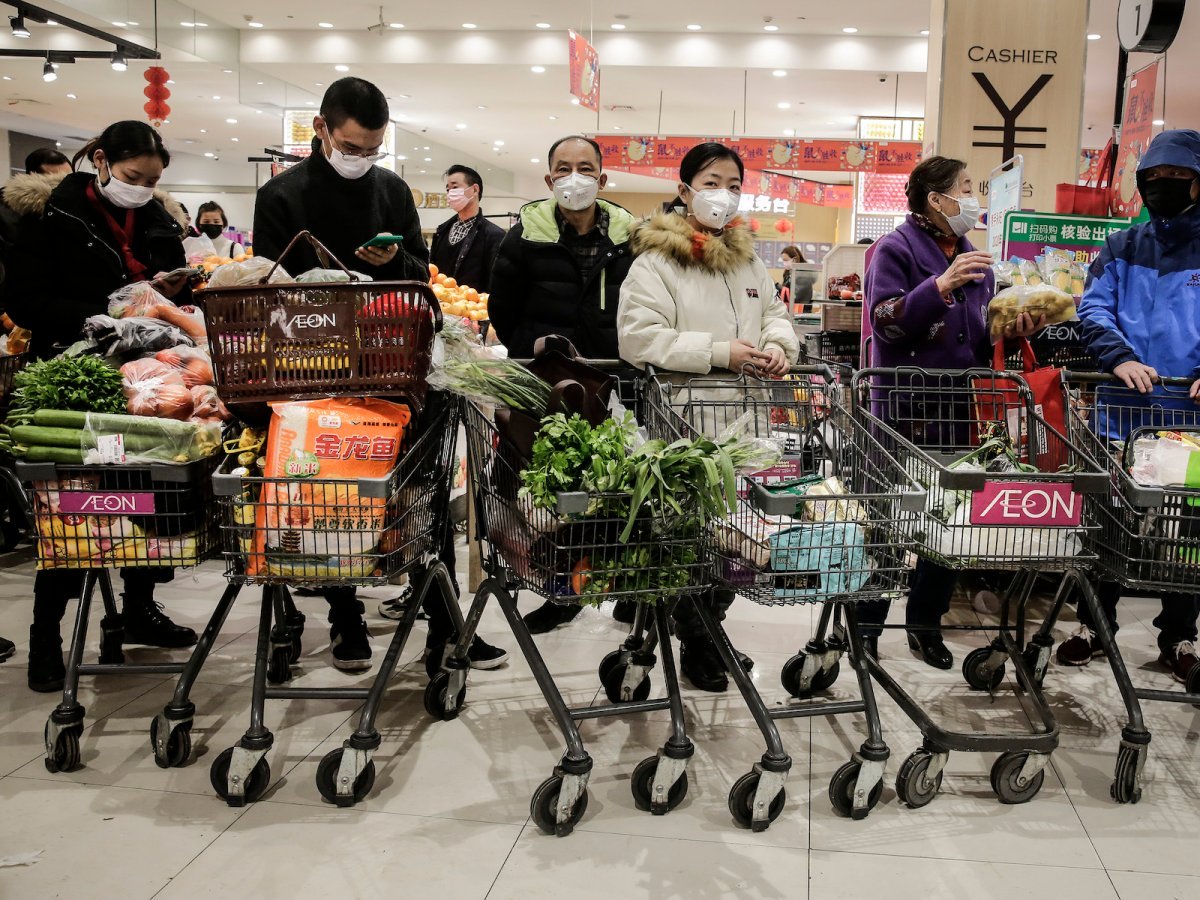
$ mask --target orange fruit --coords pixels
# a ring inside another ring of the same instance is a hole
[[[434,264],[430,263],[429,266],[429,273],[431,278],[435,278],[439,273],[438,267]]]
[[[442,282],[445,286],[452,289],[458,286],[457,282],[454,278],[450,277],[444,277],[444,280]]]

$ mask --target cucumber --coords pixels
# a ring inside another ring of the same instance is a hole
[[[32,446],[24,449],[23,454],[16,448],[17,452],[14,454],[30,462],[46,462],[70,465],[83,465],[83,456],[81,450],[62,447],[42,446]]]
[[[37,426],[83,430],[89,416],[93,427],[107,432],[161,436],[165,431],[186,439],[192,439],[197,427],[191,423],[168,419],[127,415],[90,413],[58,410],[36,410],[33,415],[33,424]]]

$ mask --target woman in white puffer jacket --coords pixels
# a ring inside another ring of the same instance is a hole
[[[620,357],[642,370],[648,365],[664,372],[721,378],[748,370],[756,376],[783,375],[798,358],[799,346],[789,313],[775,295],[775,287],[764,263],[756,256],[750,231],[736,218],[744,171],[743,163],[734,150],[717,143],[703,143],[691,149],[680,164],[678,192],[687,214],[658,213],[634,228],[630,243],[636,257],[622,285],[617,320]],[[724,691],[728,680],[722,660],[689,601],[681,602],[675,612],[681,670],[698,689]],[[683,395],[707,399],[741,396],[741,392],[703,381]],[[712,596],[720,619],[733,599],[733,591],[716,590]]]

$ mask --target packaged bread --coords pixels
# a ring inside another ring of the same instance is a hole
[[[1020,314],[1025,313],[1035,320],[1042,316],[1044,325],[1056,324],[1077,319],[1075,300],[1070,294],[1046,285],[1022,285],[1008,288],[995,295],[988,307],[988,317],[989,331],[993,342],[1001,339],[1007,327],[1015,324]]]

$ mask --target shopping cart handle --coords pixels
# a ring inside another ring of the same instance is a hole
[[[1062,375],[1063,380],[1068,382],[1089,383],[1112,384],[1124,387],[1123,382],[1113,374],[1098,372],[1079,372],[1068,370],[1063,370]],[[1171,377],[1159,376],[1154,383],[1165,387],[1189,387],[1196,380],[1188,377]]]
[[[1079,493],[1090,494],[1102,494],[1111,491],[1112,482],[1109,474],[1100,472],[1075,473],[1073,480],[1074,489]]]
[[[592,500],[587,492],[556,492],[556,510],[559,515],[582,515],[586,513]]]
[[[921,513],[926,509],[928,497],[928,493],[925,489],[919,488],[913,488],[902,492],[900,496],[900,510],[904,512],[915,513]]]
[[[1131,505],[1140,509],[1157,509],[1164,505],[1166,498],[1166,491],[1163,487],[1145,486],[1126,480],[1124,494],[1127,500]]]

